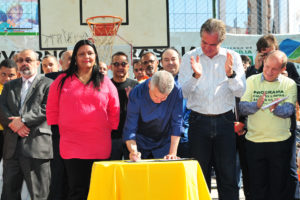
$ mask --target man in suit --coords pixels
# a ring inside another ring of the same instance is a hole
[[[50,160],[53,156],[52,147],[51,131],[46,121],[46,104],[48,91],[52,80],[36,73],[39,66],[38,55],[33,51],[28,49],[20,52],[18,56],[19,69],[21,77],[5,84],[2,93],[0,101],[0,119],[4,128],[3,168],[3,187],[1,200],[9,200],[20,199],[21,189],[24,178],[32,200],[46,200],[48,197],[50,181]]]

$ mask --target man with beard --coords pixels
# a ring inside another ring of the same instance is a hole
[[[10,81],[5,84],[2,93],[0,101],[0,118],[1,122],[4,127],[3,169],[3,187],[1,200],[13,200],[21,199],[21,191],[23,179],[25,180],[31,199],[36,199],[45,200],[48,198],[50,179],[50,160],[53,156],[52,147],[51,131],[46,121],[46,104],[49,87],[52,81],[42,75],[37,75],[37,70],[39,66],[38,55],[33,51],[28,49],[20,52],[17,61],[20,67],[21,78]]]
[[[128,74],[129,67],[128,56],[123,52],[118,52],[112,55],[111,69],[113,73],[113,78],[111,79],[118,91],[119,98],[120,104],[120,120],[119,125],[117,130],[113,130],[111,135],[112,139],[112,143],[111,160],[121,160],[124,156],[125,160],[129,158],[129,153],[123,141],[122,142],[123,129],[127,113],[128,95],[131,89],[136,86],[138,82],[129,78],[127,78]]]
[[[146,75],[150,77],[152,77],[154,73],[158,71],[158,66],[159,62],[157,58],[154,53],[150,52],[145,52],[147,53],[142,54],[141,59],[141,64],[145,71],[146,71]]]

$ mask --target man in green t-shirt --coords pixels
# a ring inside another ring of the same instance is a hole
[[[295,105],[297,97],[297,92],[296,83],[291,79],[280,74],[286,69],[287,57],[283,52],[278,50],[270,52],[264,62],[264,66],[263,73],[251,76],[247,80],[246,92],[241,99],[240,106],[241,115],[248,115],[248,131],[246,135],[246,157],[249,170],[250,192],[254,199],[286,199],[283,197],[287,178],[288,178],[289,160],[291,153],[289,146],[291,143],[290,122],[290,117],[295,111]],[[286,100],[270,105],[274,101],[283,98]]]

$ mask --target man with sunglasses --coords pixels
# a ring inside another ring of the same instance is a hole
[[[150,77],[152,77],[154,73],[158,71],[158,66],[159,62],[155,54],[151,52],[146,52],[142,54],[141,59],[141,64],[145,71],[146,71],[146,75]]]
[[[113,78],[111,79],[113,83],[116,87],[118,91],[119,98],[120,104],[120,120],[119,125],[117,130],[113,130],[111,135],[112,139],[112,143],[111,160],[122,160],[123,158],[128,159],[129,157],[129,153],[123,141],[122,142],[123,129],[126,117],[128,100],[128,95],[131,89],[135,87],[139,83],[136,81],[128,78],[128,72],[130,65],[129,66],[128,56],[123,52],[117,52],[112,55],[111,69],[113,73]]]
[[[5,84],[0,99],[0,118],[1,122],[4,127],[3,169],[3,187],[1,200],[14,200],[21,199],[21,191],[23,179],[25,180],[31,199],[41,199],[45,200],[48,198],[50,182],[50,161],[53,157],[51,130],[46,121],[46,105],[49,87],[53,81],[42,75],[37,74],[37,70],[40,64],[38,60],[38,55],[32,50],[26,49],[19,53],[17,61],[19,63],[21,78],[10,81]]]

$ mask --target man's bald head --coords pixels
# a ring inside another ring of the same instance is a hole
[[[276,80],[283,71],[285,71],[287,62],[287,57],[284,52],[278,50],[274,50],[276,51],[273,51],[268,54],[266,59],[264,63],[263,73],[264,77],[265,80],[271,82]]]

